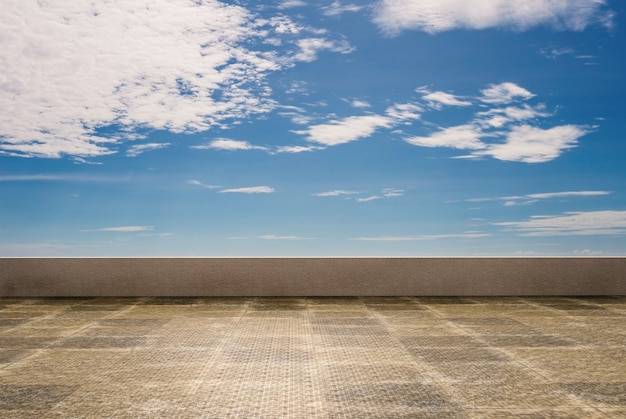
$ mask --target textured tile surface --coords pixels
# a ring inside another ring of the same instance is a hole
[[[117,417],[122,418],[356,418],[626,418],[626,298],[452,298],[370,297],[366,298],[138,298],[0,299],[0,417],[17,418]]]

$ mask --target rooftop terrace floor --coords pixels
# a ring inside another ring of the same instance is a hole
[[[411,418],[430,417],[453,418],[626,418],[626,297],[554,298],[454,298],[152,298],[0,299],[0,418],[60,417],[269,418]]]

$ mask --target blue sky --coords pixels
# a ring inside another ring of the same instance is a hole
[[[513,2],[506,0],[343,1],[321,0],[249,1],[185,0],[69,1],[43,2],[10,0],[3,3],[0,34],[0,256],[622,256],[626,254],[626,143],[626,58],[624,54],[626,5],[619,1],[578,0]]]

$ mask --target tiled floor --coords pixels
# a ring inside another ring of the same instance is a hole
[[[443,417],[448,418],[626,418],[626,297],[588,298],[397,298],[192,298],[0,299],[0,417],[5,418],[153,418],[397,418]]]

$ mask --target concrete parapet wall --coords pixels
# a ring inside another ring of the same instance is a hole
[[[0,258],[0,297],[115,296],[402,296],[474,296],[611,295],[626,295],[626,258]]]

